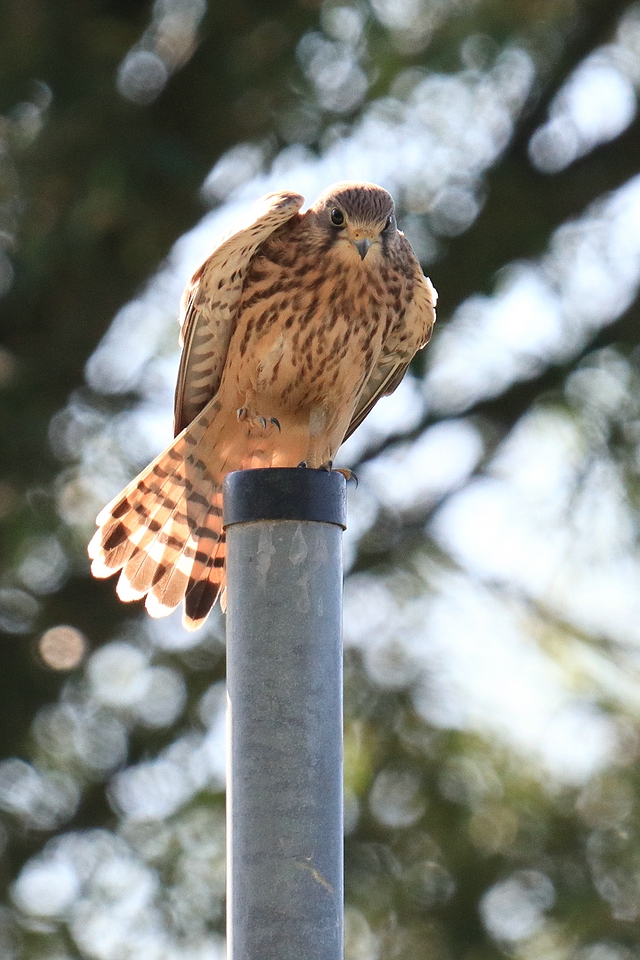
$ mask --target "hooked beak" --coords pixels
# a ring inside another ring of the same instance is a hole
[[[367,239],[363,239],[358,241],[354,241],[354,245],[359,253],[361,260],[363,260],[367,254],[371,245],[371,241]]]

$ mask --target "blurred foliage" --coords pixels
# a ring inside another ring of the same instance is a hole
[[[440,294],[440,328],[471,295],[494,296],[507,264],[544,256],[557,229],[639,172],[640,122],[636,119],[556,172],[543,172],[531,162],[530,145],[562,86],[583,59],[611,39],[630,4],[608,0],[335,0],[205,1],[5,0],[0,7],[0,573],[0,876],[5,906],[0,908],[0,955],[7,960],[129,957],[218,957],[223,929],[223,778],[209,757],[219,755],[224,659],[221,617],[190,647],[175,628],[150,626],[115,598],[113,583],[92,581],[79,537],[57,510],[61,468],[49,442],[50,421],[72,396],[106,416],[136,406],[136,392],[99,396],[84,381],[84,365],[119,309],[143,288],[181,235],[225,195],[200,189],[215,162],[238,144],[259,146],[259,170],[296,144],[316,158],[351,130],[370,103],[411,89],[422,76],[482,67],[506,48],[521,46],[536,64],[533,86],[499,157],[478,174],[478,211],[464,228],[442,230],[425,262]],[[420,705],[436,701],[437,667],[414,671],[400,643],[381,652],[359,640],[347,649],[345,699],[347,960],[493,960],[506,955],[529,960],[629,960],[640,955],[640,710],[635,649],[622,648],[614,631],[592,627],[517,584],[512,589],[488,575],[485,596],[528,623],[544,656],[572,677],[578,695],[612,721],[617,740],[593,774],[564,780],[480,724],[447,722]],[[502,442],[547,416],[583,450],[576,497],[594,480],[594,504],[583,523],[588,531],[597,524],[598,491],[610,489],[590,467],[614,464],[628,515],[628,541],[638,541],[640,308],[636,299],[572,350],[473,402],[466,411],[484,445],[473,475],[480,476]],[[461,563],[424,534],[438,497],[405,512],[381,509],[357,548],[354,584],[374,582],[395,596],[392,619],[404,641],[412,630],[409,610],[424,618],[438,589],[437,563],[455,578]],[[398,198],[414,229],[435,232],[433,209],[418,209],[407,194]],[[326,83],[326,69],[348,47],[350,75],[342,88]],[[363,454],[364,465],[394,446],[385,434]],[[428,412],[413,424],[413,439],[439,415]]]

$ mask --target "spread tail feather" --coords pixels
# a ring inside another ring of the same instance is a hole
[[[225,564],[226,546],[222,523],[222,481],[225,470],[222,462],[212,468],[204,463],[199,454],[199,444],[206,431],[215,427],[216,404],[204,409],[187,428],[97,516],[98,529],[88,547],[94,576],[105,578],[121,570],[117,591],[119,598],[128,601],[146,597],[146,608],[151,616],[165,616],[185,600],[183,623],[187,629],[195,629],[203,623],[225,585]]]

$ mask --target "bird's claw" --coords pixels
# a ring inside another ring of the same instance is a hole
[[[336,472],[341,473],[344,477],[347,482],[353,481],[357,487],[359,482],[357,475],[353,471],[348,468],[336,468]]]
[[[354,481],[357,487],[358,483],[358,479],[355,473],[348,468],[336,468],[334,469],[332,460],[328,460],[319,467],[319,469],[329,472],[337,472],[343,475],[343,476],[347,482]]]
[[[268,418],[258,415],[251,412],[248,407],[240,407],[236,412],[237,419],[241,422],[246,422],[251,426],[260,426],[266,431],[270,425],[275,426],[280,433],[281,427],[279,420],[273,416]]]

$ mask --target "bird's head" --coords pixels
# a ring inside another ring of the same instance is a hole
[[[316,229],[332,240],[347,256],[357,254],[361,261],[382,248],[386,240],[397,231],[394,203],[389,193],[375,184],[353,181],[347,181],[332,185],[317,199],[308,212],[314,218]]]

